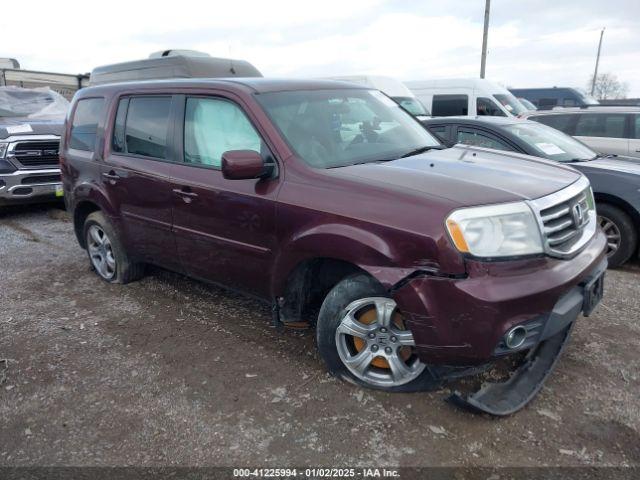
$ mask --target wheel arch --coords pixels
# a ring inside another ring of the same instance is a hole
[[[92,213],[97,211],[101,211],[101,208],[94,201],[84,200],[77,204],[73,212],[73,219],[74,231],[78,242],[83,249],[86,249],[86,242],[83,234],[84,224],[88,216]]]
[[[378,234],[349,225],[337,224],[326,224],[314,227],[284,243],[276,260],[272,278],[272,297],[278,300],[282,321],[298,321],[305,312],[318,306],[332,287],[348,275],[359,272],[365,273],[380,284],[387,290],[416,269],[398,267],[394,248]]]
[[[314,257],[302,260],[289,272],[277,298],[279,307],[280,318],[285,324],[302,321],[311,312],[318,310],[327,294],[335,285],[348,276],[357,273],[362,273],[374,278],[370,273],[353,263],[340,259],[328,257]]]
[[[85,241],[83,237],[83,229],[86,218],[92,213],[96,211],[103,211],[108,217],[113,218],[115,210],[108,198],[101,190],[90,184],[82,184],[77,186],[73,196],[74,200],[72,208],[72,215],[75,235],[81,247],[86,249]]]
[[[611,205],[619,208],[631,217],[636,230],[640,230],[640,212],[636,209],[629,203],[623,199],[614,195],[608,194],[609,193],[594,192],[594,196],[596,203],[596,210],[598,203],[607,203]]]

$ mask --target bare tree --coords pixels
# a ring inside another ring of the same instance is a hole
[[[603,73],[597,75],[593,94],[596,99],[613,99],[626,98],[629,88],[628,83],[619,81],[616,75],[611,73]],[[592,74],[589,80],[587,91],[590,90],[593,80],[593,76]]]

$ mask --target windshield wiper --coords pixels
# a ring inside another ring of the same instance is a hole
[[[400,156],[399,158],[404,158],[420,154],[428,151],[433,149],[440,150],[446,148],[442,145],[433,145],[431,146],[425,146],[417,148],[406,153]]]

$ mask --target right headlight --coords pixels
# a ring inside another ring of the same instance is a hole
[[[2,159],[5,157],[7,149],[8,149],[8,143],[6,143],[0,142],[0,159]]]
[[[446,226],[453,243],[460,252],[483,258],[508,257],[543,253],[542,239],[538,225],[534,214],[527,204],[523,202],[511,203],[458,209],[451,213],[446,220]]]

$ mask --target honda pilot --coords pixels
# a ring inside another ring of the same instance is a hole
[[[64,195],[78,241],[96,274],[106,282],[126,284],[143,276],[147,263],[256,296],[271,305],[275,324],[298,327],[306,322],[316,329],[317,347],[330,373],[357,385],[389,391],[414,391],[437,387],[454,378],[486,370],[506,356],[513,355],[513,371],[509,381],[488,383],[478,391],[451,397],[459,405],[501,416],[515,412],[533,398],[554,366],[580,314],[588,316],[602,297],[606,242],[596,223],[595,201],[587,178],[572,168],[531,157],[464,147],[446,148],[403,109],[379,91],[338,81],[242,79],[193,79],[107,84],[78,91],[67,119],[60,155]]]

